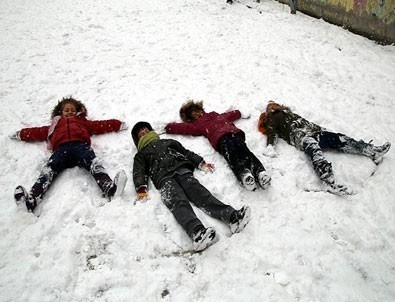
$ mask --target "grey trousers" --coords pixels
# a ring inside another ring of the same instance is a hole
[[[177,221],[192,239],[193,233],[196,228],[203,225],[194,212],[190,204],[190,202],[212,217],[220,220],[229,225],[231,215],[235,210],[234,208],[223,203],[212,195],[197,179],[195,179],[192,173],[188,173],[184,174],[176,174],[164,181],[160,191],[162,200],[164,203],[174,216]]]

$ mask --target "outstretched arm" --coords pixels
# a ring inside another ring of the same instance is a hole
[[[166,133],[171,134],[175,134],[190,135],[197,136],[201,135],[201,134],[200,130],[191,123],[170,123],[165,127]]]
[[[235,121],[236,120],[241,118],[241,112],[238,110],[233,110],[221,114],[221,116],[225,118],[227,120],[231,122]]]
[[[106,120],[88,121],[88,129],[91,134],[102,134],[110,132],[115,132],[126,129],[126,124],[116,119],[109,119],[111,120]]]
[[[9,137],[13,139],[25,141],[46,141],[48,136],[49,126],[44,126],[40,127],[24,128],[19,131],[15,132],[15,133],[10,135]]]
[[[148,167],[146,167],[145,161],[143,157],[139,154],[135,154],[137,155],[134,157],[133,172],[133,179],[135,187],[136,193],[137,193],[136,200],[141,201],[146,201],[148,198]]]

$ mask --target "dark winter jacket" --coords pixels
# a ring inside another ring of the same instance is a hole
[[[50,126],[27,128],[22,129],[19,133],[21,140],[28,141],[48,141],[49,150],[55,151],[59,145],[67,142],[76,141],[84,142],[90,145],[91,141],[89,137],[93,134],[101,134],[114,131],[119,131],[122,123],[121,121],[114,119],[109,120],[93,121],[86,119],[85,116],[78,116],[66,118],[61,118],[59,115],[53,118]]]
[[[243,137],[245,136],[244,132],[235,126],[233,122],[241,117],[241,114],[239,110],[235,110],[227,112],[221,114],[214,112],[206,113],[199,118],[194,121],[190,123],[169,123],[166,127],[166,132],[170,134],[177,134],[192,135],[197,136],[202,135],[208,138],[212,146],[217,149],[218,142],[221,137],[226,134],[231,133],[240,133]]]
[[[301,148],[302,146],[302,139],[307,135],[313,135],[323,129],[320,126],[310,122],[309,121],[294,113],[287,108],[282,110],[275,110],[262,113],[259,119],[258,128],[260,132],[267,135],[267,145],[272,145],[276,143],[278,137],[283,139],[291,145]]]
[[[135,155],[133,169],[133,181],[137,192],[140,187],[148,185],[148,178],[149,176],[157,189],[161,189],[162,181],[168,177],[171,177],[176,170],[182,167],[186,168],[192,171],[203,161],[202,157],[184,148],[178,141],[170,139],[160,139],[155,141],[151,142]]]

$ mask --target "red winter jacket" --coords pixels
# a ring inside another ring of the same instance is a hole
[[[53,118],[50,126],[27,128],[22,129],[19,133],[20,139],[24,141],[48,141],[48,148],[54,152],[59,145],[67,142],[76,141],[84,142],[90,145],[91,141],[89,137],[93,134],[102,134],[108,132],[119,131],[121,126],[121,121],[115,119],[96,121],[87,120],[84,116],[78,116],[66,118],[61,118],[59,115]]]
[[[208,138],[212,146],[217,150],[217,145],[220,138],[224,135],[230,133],[241,133],[244,137],[244,132],[233,124],[233,122],[241,117],[241,114],[239,110],[234,110],[220,114],[216,112],[204,113],[201,117],[194,121],[190,123],[169,123],[166,127],[166,132],[170,134],[179,134],[192,135],[197,136],[202,135]]]

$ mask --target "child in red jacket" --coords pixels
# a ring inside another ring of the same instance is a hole
[[[125,125],[121,121],[114,119],[109,120],[93,121],[86,119],[87,111],[84,104],[70,97],[71,98],[63,98],[54,108],[51,116],[52,120],[51,125],[47,126],[28,128],[24,128],[9,137],[13,139],[28,141],[47,141],[49,150],[54,151],[49,160],[42,170],[40,175],[28,194],[23,186],[18,186],[15,190],[14,196],[17,204],[25,203],[29,212],[33,212],[36,207],[41,201],[42,197],[46,193],[54,179],[65,169],[77,166],[83,167],[90,172],[107,198],[118,196],[122,193],[127,179],[124,170],[119,171],[113,181],[106,172],[103,166],[99,163],[91,146],[90,135],[122,130],[126,129]]]
[[[271,179],[260,161],[248,148],[245,142],[245,133],[234,125],[233,121],[241,118],[241,114],[239,110],[234,110],[220,114],[216,112],[205,113],[202,101],[196,102],[190,100],[181,107],[180,112],[180,116],[184,123],[169,123],[165,128],[167,133],[171,134],[202,135],[208,138],[211,144],[227,161],[238,180],[241,182],[246,189],[253,191],[257,189],[257,182],[261,188],[265,189],[269,186]]]

